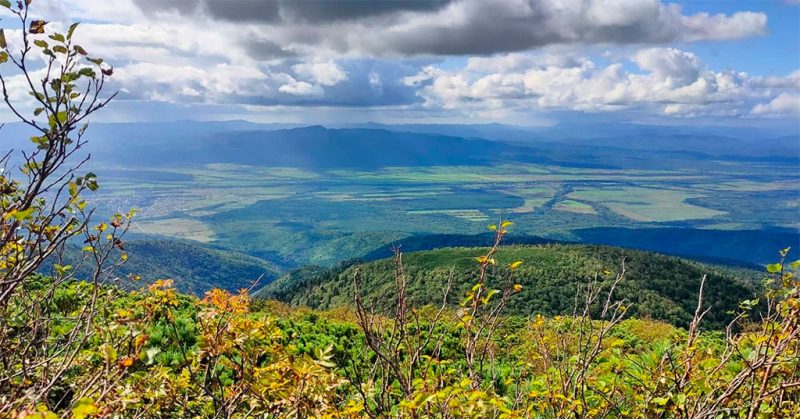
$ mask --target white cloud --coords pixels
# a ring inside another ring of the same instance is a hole
[[[298,81],[291,78],[289,82],[279,87],[278,91],[288,94],[298,96],[318,96],[323,94],[324,92],[322,88],[318,86],[313,85],[304,81]]]
[[[730,16],[720,14],[712,15],[701,13],[690,16],[681,16],[681,28],[684,32],[679,38],[684,41],[733,40],[756,36],[762,36],[766,33],[767,17],[764,13],[746,12],[737,12]]]
[[[323,86],[332,86],[348,79],[346,72],[339,67],[335,62],[331,61],[326,62],[303,63],[292,66],[292,69],[299,75],[310,78],[314,81]]]
[[[240,95],[266,94],[270,89],[266,82],[270,80],[269,75],[256,68],[227,64],[218,64],[204,68],[187,65],[178,65],[147,63],[142,62],[124,66],[116,69],[112,82],[137,98],[164,101],[179,101],[184,98],[193,101],[200,100],[207,103],[226,102],[226,97]]]
[[[766,103],[757,104],[751,112],[756,115],[776,117],[785,116],[800,116],[800,95],[795,95],[787,93],[783,93]]]
[[[229,2],[224,17],[196,4],[201,0],[162,1],[158,0],[36,0],[34,10],[48,20],[50,27],[63,29],[73,20],[83,20],[75,38],[93,55],[100,56],[116,67],[109,88],[122,90],[121,100],[276,106],[405,106],[428,112],[440,111],[497,117],[511,110],[532,113],[553,110],[576,110],[594,112],[632,109],[662,115],[769,115],[793,109],[800,90],[800,70],[785,77],[758,77],[734,71],[711,71],[695,53],[666,47],[675,42],[714,41],[764,35],[768,18],[762,13],[744,11],[727,15],[686,14],[679,5],[653,0],[455,0],[435,6],[394,6],[378,13],[350,10],[304,15],[312,4],[280,3],[292,9],[292,14],[271,14],[269,19],[235,11],[262,7],[250,1]],[[24,83],[12,78],[13,95],[27,100]],[[594,57],[601,48],[615,51],[600,58],[584,58],[579,51]],[[461,55],[451,61],[442,63],[443,55]],[[335,2],[323,6],[336,9]]]
[[[429,107],[441,107],[472,112],[487,110],[526,108],[531,109],[572,110],[596,112],[619,110],[635,110],[670,116],[724,115],[729,116],[747,115],[755,102],[775,99],[769,107],[784,113],[797,104],[795,96],[789,96],[785,91],[798,91],[797,72],[783,78],[773,77],[768,80],[751,77],[745,73],[726,71],[710,71],[695,54],[671,48],[647,48],[634,53],[629,60],[636,65],[636,70],[628,70],[622,61],[601,66],[584,57],[577,66],[571,62],[564,65],[547,64],[545,60],[539,61],[535,56],[514,58],[515,62],[528,63],[528,68],[502,63],[498,66],[483,65],[483,59],[471,60],[460,70],[446,70],[430,67],[407,79],[408,83],[422,86],[419,93]],[[758,110],[767,109],[764,104]]]
[[[680,87],[689,85],[697,80],[701,70],[701,64],[699,58],[691,52],[682,51],[674,48],[651,48],[642,50],[635,54],[632,60],[641,69],[651,72],[654,79],[666,85],[670,88]]]

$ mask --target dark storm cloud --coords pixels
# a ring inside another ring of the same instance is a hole
[[[321,23],[362,19],[405,11],[436,11],[452,0],[291,0],[135,0],[136,4],[145,12],[176,11],[183,13],[204,13],[215,19],[237,22],[261,22],[265,23],[292,22]]]
[[[268,60],[292,57],[298,55],[289,50],[283,48],[278,44],[272,41],[263,39],[249,39],[243,42],[243,46],[248,55],[252,58],[259,60]]]
[[[174,11],[185,14],[202,14],[216,20],[261,26],[272,42],[307,51],[319,48],[342,53],[353,53],[377,56],[449,55],[490,54],[528,50],[555,44],[652,44],[688,41],[730,40],[765,34],[767,18],[763,13],[741,12],[730,15],[684,14],[680,6],[655,0],[412,0],[297,0],[258,1],[254,0],[188,0],[182,1],[134,0],[145,12]],[[266,47],[262,50],[250,45],[249,51],[275,57],[286,53],[283,49]]]
[[[229,21],[237,22],[241,21],[246,22],[273,22],[279,19],[279,3],[271,1],[247,0],[203,0],[206,12],[213,17]]]
[[[303,21],[312,23],[332,21],[355,20],[405,11],[428,12],[437,10],[448,4],[451,0],[383,0],[373,1],[335,0],[331,1],[317,0],[315,1],[285,1],[281,3],[281,11],[285,18],[291,21]]]
[[[152,0],[134,0],[134,3],[144,12],[148,14],[165,11],[170,12],[177,12],[184,15],[189,14],[196,13],[199,9],[201,1],[197,0],[174,1]]]
[[[371,52],[389,51],[405,55],[416,54],[451,55],[488,54],[522,51],[555,44],[583,43],[588,44],[627,44],[660,43],[684,40],[711,39],[732,39],[763,34],[767,17],[760,13],[744,13],[731,16],[683,15],[679,7],[649,0],[609,1],[571,1],[557,2],[548,0],[502,1],[461,0],[450,13],[443,13],[436,19],[426,19],[386,28],[361,41],[361,47]]]

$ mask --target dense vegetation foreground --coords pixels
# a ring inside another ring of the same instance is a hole
[[[5,417],[215,417],[565,417],[796,417],[800,412],[800,376],[798,372],[800,320],[797,269],[800,263],[771,265],[763,302],[744,301],[725,330],[700,331],[706,309],[701,296],[690,323],[683,328],[658,321],[624,317],[628,308],[614,294],[626,280],[624,270],[601,273],[611,281],[586,280],[575,298],[575,312],[565,316],[506,316],[503,307],[512,307],[525,288],[518,283],[493,283],[503,248],[495,246],[472,262],[476,284],[458,297],[458,309],[429,305],[423,307],[406,305],[408,283],[401,254],[394,259],[394,305],[375,313],[363,299],[361,272],[355,272],[352,307],[322,311],[290,307],[276,301],[252,300],[244,289],[238,295],[215,289],[198,298],[176,292],[171,280],[160,280],[140,290],[128,291],[113,286],[95,287],[89,282],[37,276],[29,280],[4,314],[0,401]],[[508,279],[525,264],[510,261],[503,269]]]

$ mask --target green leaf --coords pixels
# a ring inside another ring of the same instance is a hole
[[[99,66],[100,65],[103,63],[103,59],[101,58],[87,58],[87,61],[91,62]]]
[[[63,266],[55,263],[54,267],[57,273],[62,276],[69,272],[71,269],[72,271],[72,265],[65,265]]]
[[[44,136],[34,136],[30,138],[33,143],[37,145],[40,149],[45,149],[48,147],[49,139],[46,135]]]
[[[11,4],[9,0],[0,0],[0,6],[5,7],[10,9],[11,8]]]
[[[4,50],[3,52],[0,52],[0,64],[7,62],[9,57],[8,52],[7,54]]]
[[[768,264],[766,268],[769,273],[777,273],[781,271],[782,267],[783,266],[779,263],[774,263],[776,264]]]
[[[84,180],[88,189],[91,191],[95,191],[98,189],[99,185],[97,181],[97,177],[95,173],[90,172],[85,175]]]
[[[67,39],[71,39],[75,30],[78,26],[80,23],[81,22],[76,22],[71,25],[70,26],[67,33]]]
[[[49,44],[46,41],[42,40],[34,40],[34,45],[44,49],[44,48],[48,48]]]
[[[41,107],[34,109],[34,116],[39,116],[45,109]]]
[[[65,36],[59,33],[56,33],[51,35],[50,34],[49,38],[55,41],[60,42],[64,42],[65,40]]]
[[[0,29],[0,48],[4,48],[3,49],[7,48],[7,43],[3,29]]]
[[[50,128],[53,129],[55,129],[58,125],[57,115],[51,114],[48,119],[48,123]]]
[[[34,208],[29,208],[26,210],[13,212],[13,218],[17,221],[23,221],[32,217],[32,213],[34,212]]]
[[[92,69],[87,67],[80,69],[79,74],[82,76],[93,78],[96,77],[96,72]]]

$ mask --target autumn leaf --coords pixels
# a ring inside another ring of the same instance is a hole
[[[126,357],[121,359],[118,361],[118,366],[121,368],[128,368],[132,366],[134,362],[134,359],[130,357]]]
[[[32,20],[30,24],[29,31],[29,33],[34,34],[42,34],[44,33],[44,29],[45,25],[49,22],[47,22],[43,20]]]

